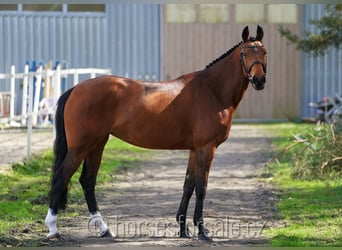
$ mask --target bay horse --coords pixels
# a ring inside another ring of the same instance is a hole
[[[264,89],[266,78],[266,51],[262,43],[263,29],[257,25],[256,37],[250,37],[247,25],[242,32],[242,41],[208,65],[205,69],[183,75],[174,80],[160,83],[145,82],[116,76],[104,76],[86,80],[65,92],[59,99],[55,116],[56,136],[54,144],[54,165],[52,170],[51,187],[49,194],[49,207],[45,222],[49,230],[47,237],[58,237],[57,214],[59,209],[65,209],[67,199],[68,183],[83,160],[83,169],[79,180],[82,187],[90,214],[90,221],[99,225],[100,236],[112,236],[110,229],[99,212],[94,190],[104,148],[109,136],[112,135],[134,145],[152,149],[186,149],[190,151],[181,201],[176,216],[180,228],[179,237],[191,237],[186,226],[186,218],[189,201],[194,191],[196,195],[195,209],[193,217],[194,225],[198,227],[198,239],[209,241],[202,214],[210,167],[217,147],[228,138],[234,113],[250,83],[257,90]]]

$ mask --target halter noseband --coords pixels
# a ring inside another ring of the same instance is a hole
[[[262,67],[265,74],[266,76],[266,65],[261,62],[262,61],[257,60],[252,63],[248,69],[244,61],[243,57],[243,53],[241,51],[240,57],[240,61],[247,75],[247,77],[252,84],[253,82],[253,78],[250,74],[251,71],[253,66],[257,64],[261,64]],[[257,45],[253,46],[243,46],[241,49],[245,48],[256,49],[260,47],[264,47],[264,45],[255,46]]]

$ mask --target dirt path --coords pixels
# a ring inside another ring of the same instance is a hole
[[[130,171],[124,175],[115,177],[119,180],[101,189],[97,194],[101,212],[116,237],[112,239],[94,237],[95,230],[88,227],[88,216],[85,204],[81,206],[84,216],[68,219],[61,214],[59,221],[59,227],[62,235],[62,239],[52,244],[58,246],[201,246],[205,245],[216,246],[245,245],[267,245],[267,239],[262,233],[264,228],[271,226],[275,208],[275,197],[271,188],[259,179],[260,174],[265,163],[272,156],[272,147],[270,141],[265,132],[258,129],[254,126],[240,125],[234,125],[229,140],[218,148],[212,167],[209,179],[208,190],[204,208],[204,218],[206,226],[210,229],[210,233],[213,238],[213,242],[205,243],[198,241],[196,230],[192,239],[181,239],[177,237],[178,227],[175,221],[175,216],[181,196],[188,155],[187,151],[157,151],[150,161],[142,163],[139,169]],[[188,221],[191,232],[195,230],[192,224],[192,218],[194,207],[194,197],[192,197],[188,211]]]
[[[0,131],[0,173],[6,171],[10,168],[12,163],[23,161],[23,160],[27,155],[27,130],[6,130],[4,131]],[[31,148],[32,153],[36,153],[42,150],[52,148],[53,142],[53,134],[52,130],[34,130],[32,135],[32,139]]]

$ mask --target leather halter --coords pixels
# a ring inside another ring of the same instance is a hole
[[[266,65],[261,62],[262,61],[257,60],[252,63],[248,69],[244,61],[243,57],[243,53],[241,51],[240,56],[240,60],[241,64],[244,68],[245,71],[247,75],[247,77],[251,83],[254,83],[253,78],[250,74],[251,71],[253,66],[257,64],[261,64],[262,67],[265,74],[266,76]],[[264,47],[264,45],[246,46],[248,45],[244,46],[240,49],[247,48],[254,49],[258,49],[260,47]]]

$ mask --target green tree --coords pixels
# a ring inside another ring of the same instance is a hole
[[[330,5],[330,4],[325,7],[326,11],[326,15],[319,19],[310,20],[310,24],[314,25],[318,33],[312,33],[306,30],[302,34],[301,36],[294,34],[289,30],[284,28],[283,26],[279,26],[279,31],[281,35],[287,38],[289,42],[294,43],[298,49],[302,50],[307,53],[311,54],[314,56],[320,56],[324,54],[328,48],[333,47],[339,48],[342,47],[342,4]]]

